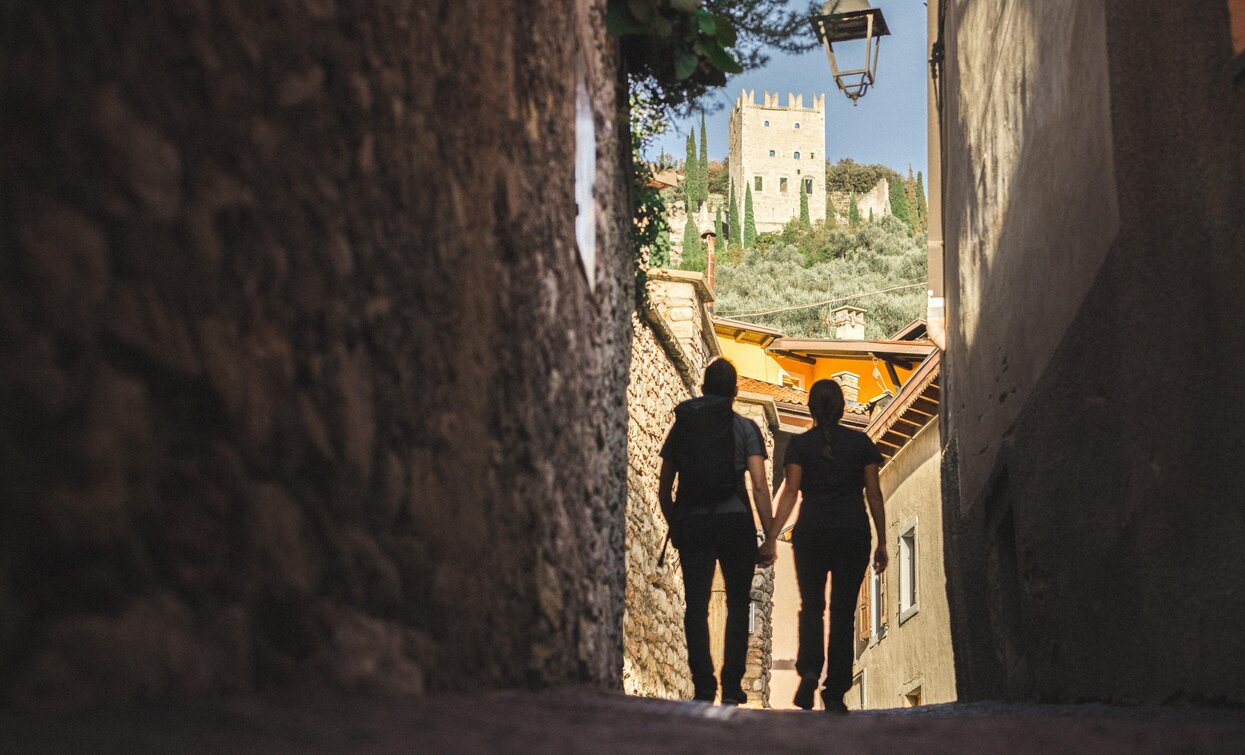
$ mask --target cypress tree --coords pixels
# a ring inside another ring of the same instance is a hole
[[[919,227],[918,230],[922,232],[928,230],[928,210],[922,174],[919,170],[916,175],[914,190],[916,198],[916,213]]]
[[[853,228],[857,227],[861,221],[861,217],[859,211],[855,193],[851,193],[850,198],[848,214],[849,226]]]
[[[874,211],[872,207],[869,210],[868,222],[871,224],[874,222]]]
[[[708,200],[709,187],[708,166],[709,162],[708,157],[706,128],[704,114],[702,110],[700,125],[700,137],[698,171],[698,177],[699,199],[702,203]]]
[[[731,243],[740,243],[742,240],[742,228],[736,195],[733,183],[730,183],[729,194],[728,214],[727,218],[728,226],[728,238]]]
[[[755,239],[757,235],[754,218],[753,200],[752,195],[751,186],[749,185],[746,190],[744,216],[743,243],[745,247],[750,246]]]
[[[705,255],[697,226],[693,217],[689,215],[684,230],[682,260],[680,267],[686,270],[705,271]]]
[[[915,180],[913,174],[912,166],[909,165],[907,177],[904,184],[908,207],[911,221],[910,226],[915,228],[919,222],[919,216],[917,210],[917,204],[915,192]]]
[[[906,191],[900,180],[888,179],[888,185],[891,205],[892,215],[906,224],[911,231],[913,223],[909,209]]]
[[[694,135],[689,132],[686,142],[686,151],[684,185],[685,207],[689,218],[697,207],[697,203],[699,196],[698,182],[699,168]]]
[[[800,223],[806,228],[811,227],[811,222],[809,208],[808,194],[804,189],[803,184],[800,187]]]
[[[722,208],[719,206],[716,210],[714,225],[714,231],[717,238],[717,243],[721,244],[725,244],[726,240],[723,233]]]

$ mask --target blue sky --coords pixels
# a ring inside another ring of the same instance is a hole
[[[756,90],[758,103],[764,90],[781,92],[784,105],[787,93],[803,93],[806,105],[812,94],[826,94],[826,155],[834,161],[847,156],[861,163],[883,163],[906,175],[908,165],[927,173],[926,8],[923,0],[871,0],[884,13],[891,35],[882,39],[876,85],[855,106],[835,87],[824,51],[820,46],[802,55],[773,54],[767,66],[730,78],[726,87],[707,99],[721,106],[706,115],[710,160],[725,160],[730,107],[743,88]],[[651,160],[662,150],[680,160],[685,156],[687,130],[695,128],[698,143],[699,114],[674,123],[673,128],[651,142],[646,152]],[[855,43],[843,52],[835,48],[843,69],[843,58],[856,52],[863,61],[863,43]],[[850,67],[858,67],[855,56],[851,58]]]

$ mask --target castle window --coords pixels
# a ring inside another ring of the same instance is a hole
[[[776,156],[776,151],[774,150],[769,150],[769,157],[771,157],[771,158]]]
[[[764,120],[763,122],[763,126],[765,127],[769,127],[770,126],[770,122],[768,120]]]
[[[800,128],[800,124],[801,123],[797,122],[794,125],[795,130]]]
[[[754,190],[758,192],[763,191],[763,182],[761,176],[754,176]]]
[[[779,189],[780,193],[786,193],[788,189],[788,181],[787,177],[779,177]]]
[[[795,151],[797,152],[794,152],[793,157],[796,159],[800,159],[801,155],[799,151]]]
[[[811,152],[810,153],[810,160],[815,159],[815,153]]]
[[[804,183],[805,193],[811,195],[813,192],[813,178],[805,178]]]

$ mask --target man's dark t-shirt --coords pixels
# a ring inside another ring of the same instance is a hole
[[[814,428],[792,438],[785,453],[784,465],[797,464],[802,467],[801,490],[803,497],[799,518],[795,526],[797,530],[808,527],[853,529],[868,532],[869,526],[863,493],[865,479],[864,470],[868,464],[881,464],[882,458],[876,446],[865,433],[836,425],[832,437],[832,458],[827,458],[823,451],[825,440],[821,428]]]

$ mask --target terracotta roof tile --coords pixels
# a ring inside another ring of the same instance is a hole
[[[777,385],[743,376],[739,376],[737,380],[738,391],[760,394],[772,397],[774,400],[792,404],[807,406],[808,402],[808,394],[804,391],[797,388]]]

